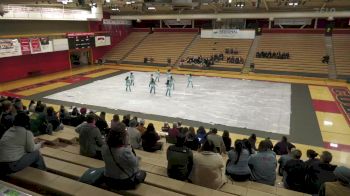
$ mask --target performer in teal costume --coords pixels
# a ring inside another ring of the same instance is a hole
[[[134,76],[132,72],[130,74],[130,83],[133,87],[134,85]]]
[[[167,91],[166,92],[166,96],[172,97],[171,96],[171,92],[172,86],[169,79],[168,81],[167,79],[166,85]]]
[[[130,85],[131,87],[131,82],[129,76],[127,76],[125,80],[126,84],[125,82],[126,87],[126,91],[128,91],[128,88],[131,93],[131,89]]]
[[[156,73],[156,76],[155,81],[158,82],[160,81],[160,73],[159,68]]]
[[[170,77],[170,81],[169,79],[170,83],[170,84],[173,90],[175,90],[174,87],[175,80],[174,79],[171,75]]]
[[[192,76],[190,73],[188,77],[188,81],[187,88],[188,88],[190,84],[191,84],[191,85],[193,89],[193,81]]]
[[[156,82],[154,78],[151,78],[149,85],[150,87],[150,95],[152,92],[152,90],[155,95],[155,90]]]

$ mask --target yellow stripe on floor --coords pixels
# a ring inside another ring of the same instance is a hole
[[[113,73],[120,71],[118,70],[104,70],[106,71],[102,71],[97,73],[90,74],[85,76],[86,77],[94,78],[102,76]]]
[[[15,94],[18,94],[24,96],[29,96],[35,94],[36,94],[47,91],[61,87],[65,86],[70,84],[71,83],[60,82],[56,82],[58,83],[54,83],[47,85],[36,88],[31,89],[23,91],[21,91]]]
[[[319,86],[309,85],[309,89],[312,99],[318,100],[331,101],[335,101],[333,96],[330,91],[328,87],[323,86]]]

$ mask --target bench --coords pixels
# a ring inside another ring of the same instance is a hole
[[[40,196],[40,194],[36,193],[31,191],[15,185],[13,184],[8,183],[0,180],[0,195],[6,191],[8,189],[12,189],[16,191],[20,192],[33,196]]]
[[[44,157],[45,162],[47,166],[48,170],[59,175],[74,179],[75,180],[79,179],[89,168],[87,167],[82,166],[70,163],[56,159],[47,157]],[[170,191],[169,191],[156,187],[143,183],[142,183],[134,190],[130,190],[116,191],[119,193],[123,195],[127,194],[128,195],[179,195],[175,193]]]
[[[10,175],[11,182],[25,184],[33,188],[39,188],[43,189],[48,192],[55,194],[62,195],[73,195],[77,196],[96,195],[111,196],[115,196],[119,194],[111,192],[89,185],[61,176],[34,168],[28,167],[16,173]]]

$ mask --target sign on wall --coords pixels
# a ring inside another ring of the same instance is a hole
[[[28,38],[22,38],[18,39],[20,40],[22,55],[26,55],[31,54],[30,41],[30,39]]]
[[[18,40],[19,39],[0,39],[0,58],[6,57],[17,56],[22,55],[21,48],[21,46]]]
[[[124,20],[108,19],[103,19],[103,24],[106,25],[130,25],[132,24],[131,20]]]
[[[95,46],[95,42],[94,33],[71,33],[67,34],[68,39],[69,49],[77,49],[86,48],[90,48]]]
[[[102,46],[106,46],[111,45],[111,41],[110,36],[95,36],[95,46],[97,47]]]
[[[31,52],[33,54],[41,53],[52,52],[53,50],[52,41],[50,41],[48,37],[44,37],[46,38],[31,38],[30,42]]]
[[[191,25],[192,23],[192,21],[190,20],[164,20],[164,22],[165,24],[170,26],[174,25],[175,26],[180,25],[178,26]]]
[[[68,41],[68,39],[64,38],[62,39],[53,39],[53,50],[56,51],[60,51],[69,50]]]
[[[202,29],[201,32],[201,38],[213,38],[232,39],[254,39],[255,37],[255,31],[253,30],[248,30],[230,29]]]

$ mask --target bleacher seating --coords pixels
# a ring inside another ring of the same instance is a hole
[[[233,56],[238,57],[240,56],[245,60],[248,54],[253,40],[249,39],[222,39],[204,38],[200,38],[195,41],[188,50],[186,54],[185,58],[189,56],[197,56],[201,55],[204,57],[209,57],[212,55],[216,54],[223,53],[225,57],[223,61],[215,63],[212,67],[233,68],[242,69],[243,65],[244,64],[237,64],[227,63],[226,61],[226,57],[230,57]],[[227,48],[232,48],[237,49],[239,53],[236,55],[232,54],[225,54],[225,49]]]
[[[326,53],[324,35],[306,34],[278,34],[273,33],[269,34],[265,34],[261,36],[260,43],[256,51],[286,52],[290,52],[290,59],[274,59],[258,58],[254,58],[255,67],[257,72],[282,74],[307,76],[326,77],[328,76],[328,65],[321,62],[322,58]]]
[[[113,61],[118,61],[122,58],[137,44],[149,33],[147,32],[133,32],[127,37],[119,43],[118,42],[117,46],[113,48],[106,54],[105,59]]]
[[[197,34],[198,33],[180,33],[170,32],[172,33],[166,32],[156,32],[151,34],[134,50],[126,57],[125,61],[130,62],[143,62],[145,57],[154,58],[154,63],[163,64],[167,64],[167,59],[171,57],[171,62],[174,63],[180,56],[184,50]]]
[[[304,195],[303,193],[295,192],[276,186],[271,186],[249,181],[247,182],[238,182],[230,181],[218,190],[214,190],[184,182],[168,178],[166,172],[166,157],[164,156],[164,152],[160,153],[152,153],[136,150],[137,155],[141,157],[140,168],[144,170],[148,173],[144,184],[132,193],[128,192],[127,194],[131,194],[135,196],[135,192],[142,193],[143,191],[150,192],[150,189],[158,187],[158,188],[167,190],[181,194],[188,195],[227,195],[231,194],[236,195],[280,195],[284,196],[291,195]],[[61,143],[51,147],[45,147],[41,150],[50,171],[76,180],[88,168],[94,167],[96,168],[105,166],[102,161],[79,155],[79,146],[75,145],[64,145]],[[65,133],[66,134],[74,130],[69,126]],[[126,194],[125,192],[117,192],[122,194]],[[144,188],[148,185],[151,187]],[[166,148],[169,144],[165,144]]]
[[[350,35],[348,34],[340,35],[337,34],[333,35],[333,44],[335,61],[336,67],[337,75],[343,77],[341,76],[349,77],[350,75],[350,57],[349,53],[350,49]]]

